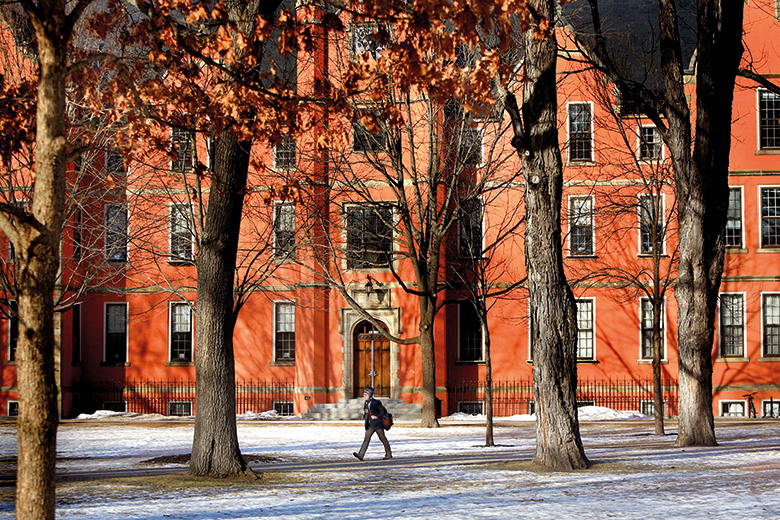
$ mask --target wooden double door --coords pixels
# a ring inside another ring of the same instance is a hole
[[[354,362],[353,381],[355,382],[354,393],[356,397],[361,397],[366,386],[374,386],[376,396],[390,396],[390,342],[374,329],[370,322],[362,322],[356,327],[354,335]]]

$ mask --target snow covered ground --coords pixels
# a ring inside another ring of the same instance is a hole
[[[423,429],[411,424],[397,424],[388,434],[396,459],[381,462],[383,451],[377,439],[372,442],[365,462],[358,462],[350,454],[358,449],[363,435],[362,424],[356,422],[324,424],[282,419],[265,413],[240,416],[239,437],[243,453],[273,459],[252,467],[266,471],[266,477],[254,483],[174,486],[153,477],[131,480],[67,479],[58,484],[58,519],[110,520],[129,519],[147,520],[180,519],[194,520],[283,518],[288,519],[521,519],[780,519],[780,421],[718,421],[717,430],[720,447],[678,449],[674,447],[676,424],[668,423],[666,437],[654,437],[651,419],[591,406],[580,410],[583,443],[593,466],[590,470],[571,473],[546,472],[529,465],[535,443],[534,418],[526,416],[498,419],[495,434],[496,448],[484,448],[484,418],[469,416],[444,417],[440,429]],[[192,420],[103,413],[62,424],[58,438],[58,471],[67,472],[146,467],[138,464],[151,458],[189,453],[192,439]],[[7,472],[17,448],[14,423],[0,423],[0,472]],[[12,488],[0,488],[0,520],[14,518]],[[291,471],[275,472],[271,468],[294,461],[312,465]]]

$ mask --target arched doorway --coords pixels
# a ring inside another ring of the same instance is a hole
[[[362,321],[356,325],[353,333],[354,361],[353,381],[354,385],[354,395],[357,397],[361,396],[366,386],[373,386],[377,396],[390,396],[390,342],[380,334],[370,322]]]

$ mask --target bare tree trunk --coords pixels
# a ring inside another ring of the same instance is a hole
[[[57,390],[54,369],[53,297],[59,258],[58,248],[62,227],[65,190],[66,141],[66,105],[65,100],[66,52],[70,31],[66,30],[65,1],[58,0],[53,2],[41,2],[35,15],[29,12],[36,34],[39,70],[36,134],[35,182],[32,205],[32,218],[24,218],[15,245],[19,257],[18,288],[18,308],[19,328],[17,360],[19,395],[17,484],[16,493],[16,518],[20,520],[50,520],[55,518],[55,484],[56,438],[58,419]]]
[[[677,182],[680,204],[680,267],[676,290],[679,312],[678,316],[680,400],[678,446],[716,446],[712,405],[712,357],[716,303],[723,269],[725,250],[725,223],[728,204],[728,169],[731,139],[730,135],[734,84],[743,49],[741,42],[744,3],[724,0],[698,0],[698,15],[696,93],[697,99],[695,144],[691,169],[678,172]]]
[[[654,431],[656,435],[665,435],[664,427],[663,392],[661,381],[661,370],[662,348],[663,342],[661,336],[661,323],[663,308],[663,303],[656,286],[653,295],[653,352],[652,369],[653,375],[654,415]],[[657,272],[658,256],[659,256],[658,247],[654,246],[654,261]],[[655,281],[659,280],[656,276]]]
[[[590,467],[580,439],[576,402],[577,371],[576,366],[576,314],[574,298],[563,271],[560,213],[563,182],[562,163],[558,141],[556,74],[557,44],[553,28],[545,39],[539,38],[530,31],[524,35],[525,84],[521,119],[514,98],[508,99],[507,109],[512,117],[515,136],[513,142],[521,158],[525,181],[526,225],[526,261],[529,282],[535,410],[537,418],[537,445],[533,462],[552,469],[569,470]],[[535,10],[554,24],[556,4],[555,0],[535,0],[530,3]]]
[[[235,372],[233,342],[233,331],[235,322],[233,290],[239,232],[248,172],[250,143],[240,142],[233,135],[221,134],[216,141],[215,163],[203,235],[198,252],[197,263],[198,286],[196,348],[196,419],[189,473],[193,475],[223,477],[242,474],[252,474],[241,455],[238,442],[235,409]]]
[[[436,302],[425,296],[419,296],[420,310],[420,341],[422,364],[422,376],[423,380],[422,389],[423,398],[421,427],[431,428],[440,427],[436,415],[436,381],[434,324]]]
[[[490,447],[495,446],[494,438],[493,407],[493,392],[492,365],[490,353],[491,351],[490,334],[487,327],[487,320],[484,320],[483,327],[483,331],[485,335],[485,361],[486,369],[484,398],[485,396],[486,431],[486,439],[485,446]]]

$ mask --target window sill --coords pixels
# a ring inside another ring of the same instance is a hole
[[[760,362],[780,362],[780,356],[771,356],[767,357],[759,357],[757,361]]]
[[[15,360],[10,360],[5,363],[5,366],[15,366],[17,364]]]
[[[569,253],[568,258],[574,260],[585,260],[594,259],[598,258],[598,256],[592,253],[586,254],[575,254]]]
[[[194,362],[190,361],[174,361],[176,360],[172,361],[166,362],[166,366],[194,366]]]
[[[649,253],[639,253],[637,254],[638,258],[651,259],[653,258],[653,253],[651,252],[647,252]],[[665,253],[660,254],[660,258],[666,258],[669,256]]]
[[[640,365],[650,365],[654,362],[650,359],[640,359],[636,362]],[[664,360],[661,360],[661,364],[667,364],[670,362],[666,359],[662,359]]]
[[[745,248],[739,247],[726,247],[725,250],[726,254],[745,254],[749,252],[749,250]]]
[[[278,258],[272,258],[271,261],[274,264],[278,265],[291,264],[295,264],[295,257],[293,256],[286,256],[288,257]]]
[[[780,149],[775,149],[767,148],[765,149],[760,149],[756,150],[755,154],[758,155],[779,155],[780,153]]]
[[[294,360],[284,361],[272,361],[269,366],[295,366],[295,360],[293,359]]]
[[[571,160],[571,159],[567,161],[566,166],[589,167],[593,167],[597,166],[597,162],[590,160],[580,160],[582,161],[575,160]]]
[[[733,357],[719,357],[715,359],[715,362],[722,363],[747,363],[751,360],[748,358],[735,356]],[[777,360],[780,361],[780,359]]]
[[[195,260],[193,259],[173,258],[168,259],[168,264],[171,265],[184,266],[188,266],[195,265]]]
[[[118,362],[114,363],[102,361],[100,364],[101,367],[127,367],[131,366],[131,362]]]
[[[595,359],[578,359],[577,362],[579,364],[594,364],[592,365],[598,364],[601,362]]]
[[[471,365],[483,365],[485,364],[485,360],[475,360],[471,361],[457,360],[456,365],[466,366]]]
[[[763,246],[756,249],[756,253],[780,253],[780,247],[774,246],[766,247],[768,246]]]

